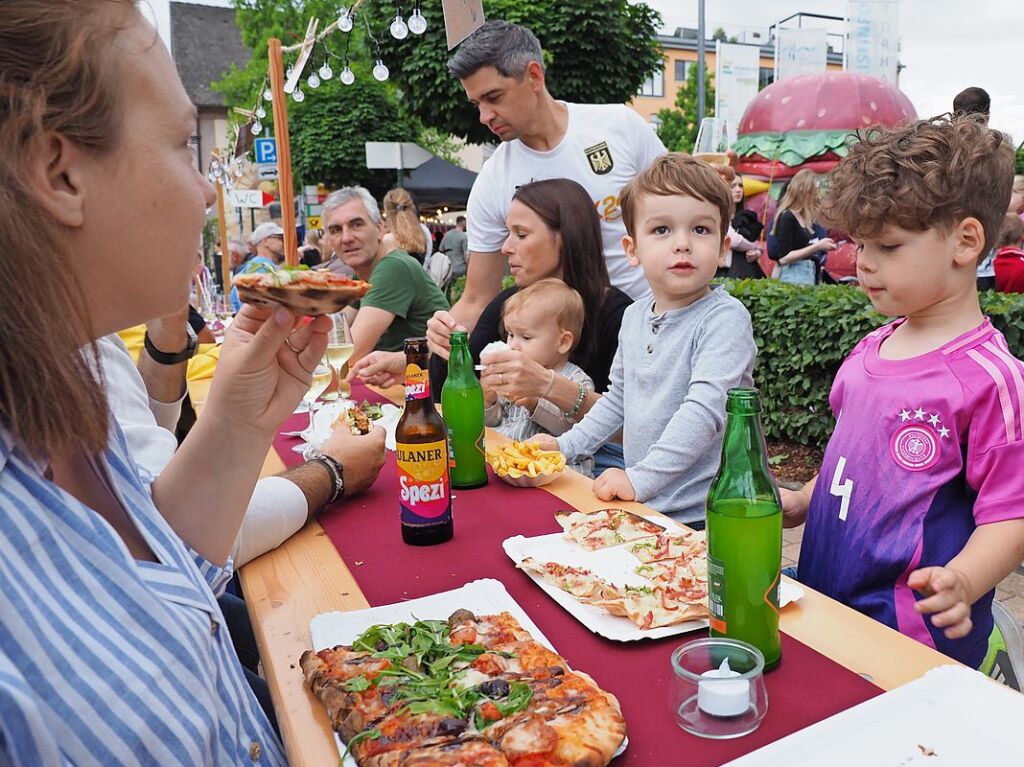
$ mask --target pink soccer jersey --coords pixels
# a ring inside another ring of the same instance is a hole
[[[908,574],[921,567],[945,565],[961,551],[977,526],[1024,516],[1024,364],[1010,354],[1004,337],[986,320],[983,325],[930,353],[906,360],[884,360],[878,350],[900,322],[888,324],[864,338],[842,364],[829,398],[838,423],[827,447],[810,505],[798,567],[800,581],[974,668],[983,662],[992,628],[991,591],[972,606],[973,631],[965,638],[951,641],[913,608],[919,595],[907,586]]]

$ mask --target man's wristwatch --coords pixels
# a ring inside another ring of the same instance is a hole
[[[308,453],[308,461],[318,463],[323,466],[330,476],[333,483],[333,493],[325,505],[331,505],[344,496],[345,491],[344,470],[343,464],[331,456],[319,450],[313,450]]]
[[[144,347],[149,356],[156,362],[163,365],[174,365],[187,361],[195,355],[199,343],[196,334],[191,325],[186,323],[187,344],[184,350],[176,353],[169,353],[158,349],[151,340],[147,330],[144,336]]]

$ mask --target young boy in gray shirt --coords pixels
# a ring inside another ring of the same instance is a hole
[[[721,288],[711,288],[710,283],[729,248],[727,233],[733,205],[729,187],[708,164],[680,154],[665,154],[623,189],[620,203],[627,235],[622,241],[630,265],[643,268],[653,296],[633,303],[624,313],[608,391],[577,425],[556,440],[568,460],[592,453],[622,429],[626,470],[607,469],[594,481],[594,492],[601,500],[637,500],[698,529],[704,526],[706,493],[719,464],[728,389],[751,384],[756,349],[747,308]],[[542,443],[553,449],[555,438],[540,437]]]

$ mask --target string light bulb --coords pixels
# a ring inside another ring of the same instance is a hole
[[[390,26],[390,32],[393,38],[397,40],[403,40],[408,36],[409,28],[403,20],[400,11],[395,13],[396,15]]]
[[[346,85],[352,85],[355,80],[355,76],[347,62],[339,77],[341,82]]]
[[[262,124],[258,118],[252,123],[250,127],[250,131],[252,135],[257,136],[261,134],[263,129]]]
[[[373,68],[372,73],[375,79],[382,82],[387,80],[389,76],[389,70],[380,57],[378,58],[374,67]]]
[[[417,35],[421,35],[427,30],[427,22],[425,18],[422,14],[418,5],[409,17],[407,24],[410,31]]]
[[[333,71],[326,60],[319,70],[319,75],[321,79],[325,81],[330,80],[333,76]]]
[[[350,9],[344,8],[341,13],[337,22],[337,26],[339,30],[346,33],[351,31],[353,27],[353,17]]]
[[[260,119],[266,118],[267,114],[266,110],[261,103],[254,111],[255,116]]]
[[[302,103],[305,99],[305,95],[302,90],[297,86],[292,95],[294,101]]]
[[[270,87],[267,87],[263,92],[263,99],[266,101],[271,101],[273,97],[273,93]]]
[[[307,80],[307,85],[312,89],[316,89],[320,87],[321,82],[316,72],[310,74]]]

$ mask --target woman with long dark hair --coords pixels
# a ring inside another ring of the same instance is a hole
[[[509,233],[502,249],[516,285],[500,292],[483,311],[469,339],[474,361],[478,362],[480,351],[490,342],[502,339],[500,324],[504,302],[518,290],[545,278],[557,277],[580,293],[587,311],[581,341],[569,359],[591,375],[597,391],[581,396],[577,385],[558,375],[552,383],[550,372],[520,352],[510,350],[499,354],[489,365],[490,372],[499,377],[501,392],[511,400],[531,403],[542,397],[580,420],[608,387],[610,366],[616,349],[622,313],[632,300],[623,292],[611,286],[603,257],[600,227],[592,200],[580,184],[563,178],[532,182],[516,189],[507,218]],[[450,333],[459,327],[448,312],[440,311],[428,323],[428,339],[434,355],[431,362],[432,388],[438,392],[445,377]],[[399,378],[405,362],[374,352],[355,366],[354,373],[373,383],[389,384]]]

